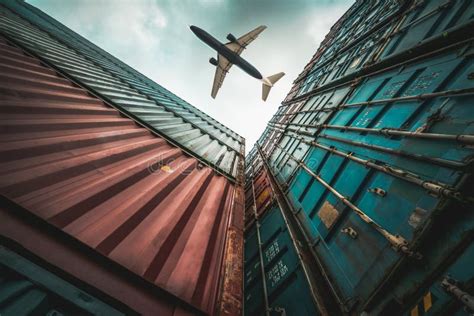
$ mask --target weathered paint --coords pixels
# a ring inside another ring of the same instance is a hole
[[[255,198],[255,204],[257,216],[260,216],[268,207],[272,200],[272,193],[268,179],[266,173],[263,168],[259,168],[259,170],[256,175],[252,175],[254,176],[253,182],[254,186],[254,190],[251,189],[250,184],[247,188],[246,195],[246,210],[247,208],[246,217],[246,223],[254,217],[254,213],[253,206]],[[255,192],[255,197],[253,196]]]
[[[393,23],[386,23],[387,20],[392,21],[398,11],[403,8],[406,1],[400,1],[391,0],[387,1],[379,2],[374,1],[369,3],[361,1],[356,2],[344,16],[339,21],[335,26],[333,32],[328,34],[327,43],[323,43],[323,45],[306,67],[312,69],[303,71],[303,75],[299,77],[303,82],[297,95],[301,95],[313,89],[351,73],[361,68],[372,61],[377,52],[378,48],[383,46],[385,41],[389,38],[389,34],[396,28],[399,19],[395,19]],[[384,26],[378,30],[378,25]]]
[[[462,26],[466,25],[474,20],[474,7],[471,0],[427,0],[423,1],[415,1],[407,11],[395,33],[391,36],[380,58],[384,59],[413,47],[429,40],[440,36],[445,37],[451,36],[451,32]]]
[[[278,207],[271,207],[262,217],[260,221],[260,227],[263,256],[269,299],[269,306],[272,316],[284,312],[288,315],[318,315],[317,308],[311,297],[308,284],[286,226]],[[246,315],[264,315],[264,307],[261,286],[262,278],[258,253],[258,245],[256,237],[256,228],[254,224],[246,230],[245,242],[245,277],[244,281],[245,291],[245,299],[244,303]]]
[[[454,38],[456,31],[463,29],[465,34],[474,26],[471,1],[467,0],[436,0],[414,1],[392,1],[376,2],[356,1],[352,7],[335,23],[312,58],[298,77],[283,103],[287,104],[295,97],[298,90],[300,95],[318,87],[322,88],[329,82],[352,73],[363,73],[362,69],[387,59],[394,59],[398,55],[404,55],[401,61],[412,57],[412,49],[438,38]],[[441,46],[432,46],[432,50]]]
[[[472,1],[466,0],[427,0],[423,1],[398,1],[370,2],[358,1],[341,19],[328,36],[329,46],[322,45],[315,56],[314,60],[310,61],[301,75],[297,78],[298,88],[298,97],[316,89],[322,89],[328,84],[339,80],[350,75],[354,78],[359,74],[370,73],[370,67],[376,68],[378,64],[392,65],[391,60],[400,62],[417,56],[413,51],[436,40],[450,44],[467,37],[462,34],[467,34],[474,26],[474,21]],[[447,44],[433,45],[429,49],[434,50]],[[288,97],[285,102],[289,101]]]
[[[89,291],[101,292],[124,304],[137,313],[143,315],[206,315],[192,306],[149,282],[145,282],[141,277],[113,261],[106,258],[86,245],[78,241],[69,235],[40,220],[30,212],[21,208],[1,197],[0,214],[0,225],[2,244],[6,241],[17,245],[25,252],[31,253],[54,268],[53,273],[61,276],[68,275],[82,286],[86,286]],[[99,292],[97,296],[102,298]],[[115,307],[114,303],[110,304]]]
[[[466,248],[462,249],[462,253],[458,258],[452,257],[455,260],[448,263],[448,267],[437,277],[428,289],[410,300],[415,302],[409,308],[406,315],[425,315],[429,316],[436,315],[451,315],[460,316],[469,314],[460,298],[453,299],[453,295],[449,293],[444,289],[443,282],[447,281],[466,293],[472,295],[474,288],[473,279],[473,275],[465,272],[472,271],[472,259],[474,256],[474,241],[471,235],[470,244],[468,243]]]
[[[317,290],[315,282],[323,282],[322,278],[311,265],[308,250],[301,241],[305,239],[295,228],[281,207],[288,211],[290,210],[286,201],[283,197],[278,186],[267,172],[268,166],[254,147],[247,157],[248,167],[246,171],[246,207],[245,262],[244,303],[246,315],[277,315],[284,314],[289,315],[314,314],[329,315],[338,313],[337,307],[324,293]],[[269,199],[262,205],[257,201],[258,191],[269,191]],[[298,305],[293,297],[298,296]]]
[[[219,309],[219,315],[242,315],[243,311],[243,245],[244,241],[243,236],[244,222],[243,224],[244,210],[244,197],[243,188],[239,186],[235,190],[235,195],[233,198],[234,203],[231,214],[227,235],[226,251],[224,259],[222,282],[221,299]]]
[[[116,106],[147,125],[147,127],[160,133],[208,164],[234,179],[239,177],[237,170],[243,159],[244,139],[237,134],[154,82],[37,9],[23,1],[5,1],[0,4],[0,30],[10,37],[82,84],[108,100]]]
[[[307,65],[257,143],[269,167],[269,174],[276,179],[290,203],[292,214],[312,251],[314,261],[329,285],[321,290],[334,297],[344,312],[358,314],[365,312],[371,315],[465,315],[460,299],[448,293],[443,282],[448,274],[454,274],[458,290],[472,296],[473,268],[466,263],[473,260],[472,247],[474,220],[471,210],[474,203],[472,172],[474,133],[472,124],[474,112],[470,106],[474,101],[472,32],[474,1],[357,1],[332,29],[326,40]],[[254,164],[255,146],[247,157],[247,164]],[[262,289],[254,290],[261,295]]]
[[[92,249],[112,262],[125,268],[147,282],[210,314],[215,312],[219,296],[218,287],[220,282],[226,235],[236,187],[230,181],[168,143],[98,99],[40,63],[38,59],[25,55],[21,49],[13,47],[1,38],[0,132],[0,193],[13,202]],[[85,278],[80,267],[70,268],[71,261],[61,262],[46,257],[45,260],[64,268],[86,282],[93,282],[96,287],[103,287],[100,275],[95,275],[95,279]],[[0,230],[2,234],[20,243],[39,256],[44,256],[40,248],[42,242],[28,243],[12,232],[19,223]],[[232,237],[235,233],[229,233],[228,240],[233,248],[227,248],[227,261],[238,261],[240,239]],[[243,211],[235,211],[231,227],[242,227]],[[4,217],[15,210],[4,206]],[[237,282],[239,271],[235,271],[232,282]],[[147,310],[148,305],[137,310]]]
[[[391,247],[400,247],[390,239],[400,235],[409,247],[427,234],[424,227],[429,227],[432,216],[442,211],[445,198],[454,198],[470,203],[471,196],[456,193],[466,175],[472,151],[468,141],[455,135],[473,135],[472,127],[466,123],[472,120],[473,112],[465,106],[472,101],[472,95],[450,95],[450,91],[473,88],[472,82],[469,78],[473,63],[470,50],[462,46],[457,49],[368,78],[355,88],[348,100],[335,109],[326,123],[315,121],[307,127],[320,129],[316,139],[305,136],[307,123],[292,122],[283,141],[273,153],[272,164],[282,182],[290,181],[289,196],[295,209],[302,209],[298,216],[314,240],[314,249],[323,260],[326,270],[348,308],[355,308],[355,304],[367,303],[374,292],[387,278],[387,271],[394,269],[404,254],[395,252]],[[464,237],[455,238],[455,231],[468,233],[473,220],[465,218],[463,225],[453,224],[449,227],[452,238],[444,239],[444,244],[437,247],[438,255],[431,266],[433,270]],[[361,209],[380,228],[372,229],[338,197],[329,191],[322,182],[300,167],[300,160],[326,183]],[[389,129],[414,132],[410,135],[388,138],[385,134],[370,131]],[[423,133],[457,136],[450,141],[424,138]],[[300,143],[314,146],[303,158],[293,143]],[[425,95],[440,91],[440,97],[409,99],[410,96]],[[399,296],[408,297],[408,288],[401,286]],[[350,229],[358,233],[356,238],[341,232]],[[428,277],[429,271],[418,271],[417,278]],[[426,255],[433,249],[429,246],[419,254]],[[408,100],[390,101],[401,96]],[[347,126],[363,129],[347,130]],[[377,233],[382,229],[390,235]],[[374,102],[367,106],[366,101]],[[410,276],[410,282],[416,277]]]
[[[2,315],[26,315],[30,314],[63,315],[111,315],[116,316],[120,315],[133,314],[133,310],[119,310],[103,301],[88,291],[80,288],[74,285],[69,282],[3,245],[0,245],[0,275],[2,282],[0,293],[0,311]]]
[[[243,311],[243,292],[242,283],[243,265],[242,261],[243,255],[243,234],[242,230],[239,230],[232,226],[228,231],[228,243],[226,247],[225,273],[223,280],[223,289],[219,311],[219,315],[241,315]]]

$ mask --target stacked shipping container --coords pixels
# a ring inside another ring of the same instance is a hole
[[[241,314],[244,198],[242,185],[244,140],[238,135],[33,7],[21,1],[2,1],[0,8],[0,315],[61,314],[83,315],[90,314],[115,315],[135,314],[158,315],[192,315]]]
[[[359,1],[336,23],[300,76],[247,158],[245,190],[243,163],[244,140],[238,135],[30,5],[20,1],[0,2],[1,158],[0,314],[15,315],[32,313],[189,315],[218,313],[234,315],[241,314],[242,241],[245,224],[244,309],[246,315],[424,315],[463,315],[473,311],[474,199],[472,171],[473,131],[473,55],[474,4],[471,0]]]
[[[292,244],[306,246],[310,262],[300,261],[301,266],[316,267],[320,273],[307,274],[307,284],[314,284],[314,303],[321,314],[416,315],[464,315],[473,312],[474,250],[472,243],[474,235],[472,159],[474,140],[472,123],[474,116],[472,107],[474,87],[473,74],[474,68],[473,55],[474,3],[470,1],[426,1],[357,1],[332,29],[322,45],[301,75],[247,158],[247,170],[263,168],[270,183],[274,182],[270,195],[280,197],[279,207],[269,207],[250,218],[251,211],[246,212],[245,276],[256,272],[251,270],[255,249],[266,249],[265,243],[256,243],[253,236],[268,218],[285,209],[289,225],[302,234]],[[266,287],[256,293],[253,283],[245,282],[245,298],[265,295],[259,306],[271,308],[273,299],[268,282],[271,276],[269,268],[260,271],[267,281]],[[299,295],[287,284],[280,285],[279,293]],[[336,305],[318,298],[318,292],[331,296]],[[282,301],[278,307],[282,310],[292,310],[293,306]],[[260,177],[247,176],[247,188]]]
[[[154,82],[37,9],[21,1],[2,1],[1,23],[0,27],[3,33],[57,68],[65,73],[69,77],[80,82],[90,91],[94,92],[149,128],[227,176],[236,179],[243,159],[244,147],[244,139],[237,134]]]

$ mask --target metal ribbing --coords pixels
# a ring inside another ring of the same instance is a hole
[[[418,258],[416,259],[421,259],[422,255],[418,253],[411,250],[409,245],[405,238],[399,235],[395,235],[389,232],[374,220],[364,213],[364,212],[331,186],[319,176],[314,173],[304,162],[296,158],[285,150],[280,145],[276,145],[282,152],[304,169],[308,173],[327,189],[332,193],[344,204],[354,211],[363,221],[367,223],[383,236],[392,246],[396,250],[408,256]]]
[[[317,255],[313,250],[309,239],[300,223],[294,216],[295,212],[284,194],[270,169],[266,158],[258,142],[255,146],[265,169],[270,179],[269,183],[273,193],[275,194],[276,200],[279,206],[280,212],[284,220],[301,264],[310,289],[312,297],[322,315],[327,316],[335,314],[341,314],[341,307],[344,308],[344,304],[333,286],[331,281],[325,271]],[[306,259],[303,259],[302,246],[296,243],[296,229],[298,229],[300,234],[305,241],[308,247],[309,253],[305,255]],[[320,289],[330,287],[331,296],[321,295]],[[293,225],[290,225],[289,214],[293,214]],[[315,260],[315,265],[307,265],[308,260]]]
[[[254,171],[253,164],[252,167],[252,178],[251,183],[252,189],[253,203],[253,207],[255,219],[255,223],[258,243],[258,246],[260,262],[262,278],[262,282],[264,294],[265,312],[265,316],[270,316],[270,308],[269,304],[267,287],[266,280],[266,275],[264,265],[263,255],[262,248],[263,245],[261,240],[260,229],[260,224],[258,218],[256,203],[254,183],[253,181]]]

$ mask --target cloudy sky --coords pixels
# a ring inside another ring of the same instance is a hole
[[[28,0],[34,5],[93,42],[213,117],[246,138],[247,152],[264,129],[268,121],[291,88],[291,84],[307,63],[331,27],[354,1],[349,0],[83,0]],[[266,76],[282,71],[287,73],[272,90],[266,103],[261,100],[261,83],[236,67],[231,69],[215,100],[210,97],[210,93],[215,69],[208,61],[210,57],[215,57],[215,52],[199,40],[189,29],[189,25],[196,25],[206,30],[223,42],[228,32],[238,37],[262,24],[269,26],[253,43],[249,45],[242,55]]]

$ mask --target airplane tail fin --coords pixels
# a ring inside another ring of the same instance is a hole
[[[266,101],[267,98],[271,89],[275,83],[285,75],[285,73],[283,72],[281,72],[268,77],[267,77],[262,80],[262,97],[263,101]]]

